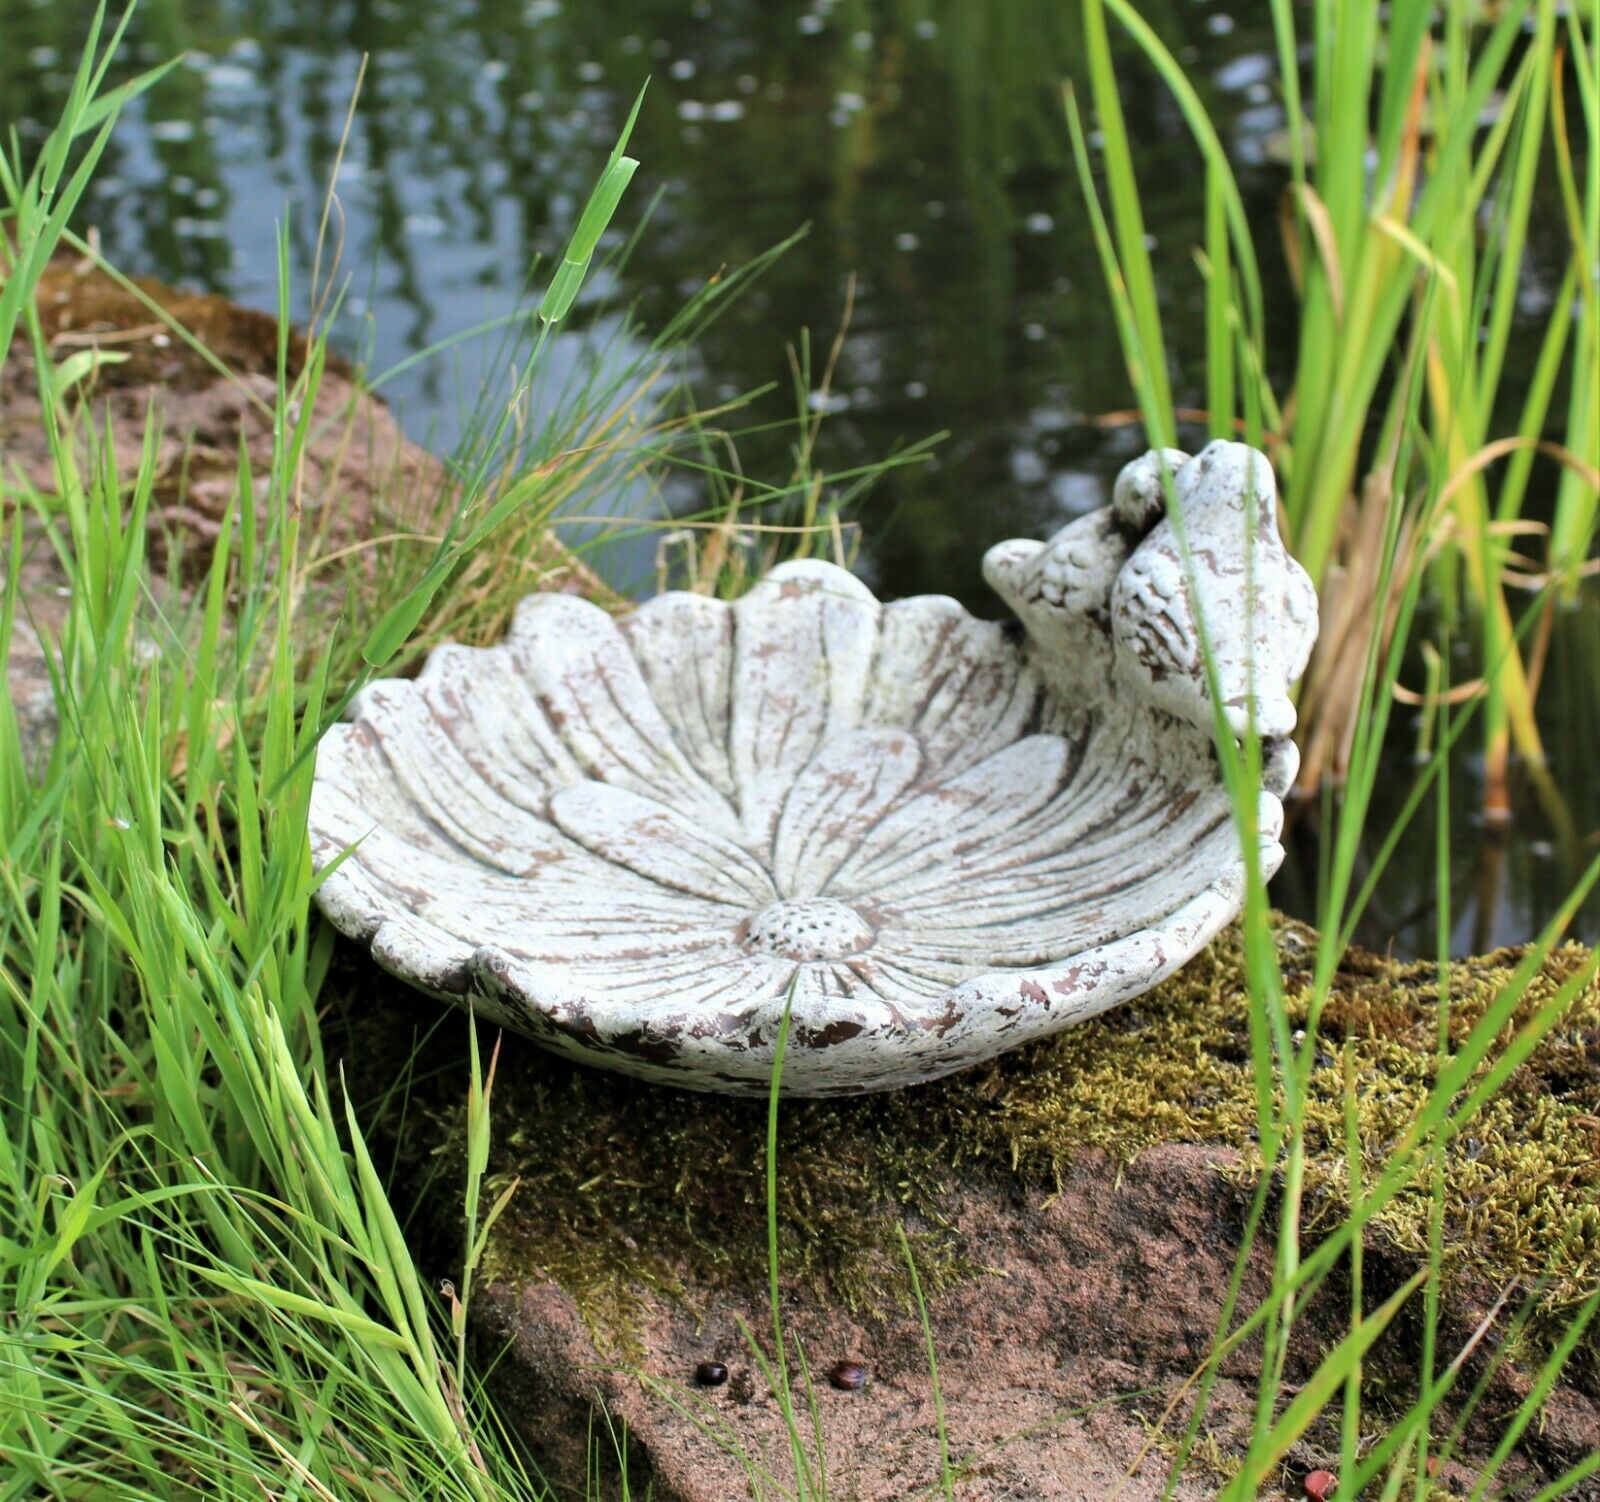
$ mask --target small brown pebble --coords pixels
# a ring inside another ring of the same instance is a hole
[[[1333,1473],[1324,1469],[1318,1469],[1307,1474],[1302,1483],[1305,1496],[1312,1502],[1326,1502],[1333,1497],[1338,1485],[1338,1477]]]
[[[729,1373],[726,1364],[713,1361],[706,1361],[698,1364],[695,1370],[695,1380],[698,1385],[708,1387],[722,1386],[728,1379]]]
[[[862,1363],[851,1361],[841,1361],[834,1365],[829,1373],[829,1380],[832,1386],[842,1391],[855,1391],[863,1389],[867,1385],[868,1375],[866,1367]]]

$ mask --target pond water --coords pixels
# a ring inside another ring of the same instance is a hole
[[[707,401],[778,383],[756,414],[776,422],[795,408],[786,348],[805,327],[824,350],[855,291],[818,457],[835,470],[942,430],[934,463],[888,474],[865,505],[862,570],[882,593],[948,592],[992,614],[978,559],[995,538],[1045,533],[1104,499],[1111,476],[1143,443],[1136,425],[1104,419],[1131,401],[1068,153],[1059,80],[1081,74],[1077,9],[1058,0],[606,0],[344,0],[145,0],[132,30],[128,64],[187,58],[126,116],[84,214],[118,265],[270,308],[276,300],[276,226],[286,213],[298,285],[307,284],[318,214],[363,54],[370,58],[341,176],[347,296],[338,339],[377,370],[519,305],[532,257],[557,253],[639,87],[650,80],[631,150],[643,164],[619,223],[632,227],[652,197],[655,210],[612,291],[656,328],[719,267],[745,262],[807,223],[810,230],[700,343],[697,383]],[[1526,938],[1552,913],[1593,851],[1600,796],[1590,773],[1600,714],[1600,612],[1588,601],[1558,621],[1542,707],[1552,759],[1548,781],[1521,777],[1512,828],[1490,840],[1478,821],[1475,767],[1465,758],[1452,781],[1455,944],[1458,950]],[[1285,175],[1266,6],[1148,0],[1140,8],[1180,58],[1225,133],[1252,219],[1273,226]],[[1125,74],[1149,231],[1178,357],[1201,348],[1199,173],[1172,101],[1130,57]],[[0,110],[33,143],[63,97],[92,6],[88,0],[0,0]],[[469,339],[386,386],[413,436],[445,448],[458,436],[492,345]],[[1404,844],[1359,935],[1373,945],[1426,951],[1433,943],[1434,834],[1427,814]],[[1289,862],[1273,888],[1278,903],[1308,917],[1314,912],[1318,809],[1296,810]],[[1371,838],[1398,808],[1408,785],[1410,719],[1402,715]],[[1558,246],[1533,243],[1528,305],[1559,278]],[[781,477],[783,436],[746,447],[747,468]],[[1282,258],[1263,257],[1269,313],[1291,305]],[[1177,384],[1180,404],[1200,405],[1199,368]],[[1581,931],[1600,934],[1600,905],[1589,905]]]

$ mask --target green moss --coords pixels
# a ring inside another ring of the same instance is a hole
[[[955,1187],[981,1176],[1023,1189],[1044,1185],[1086,1148],[1127,1160],[1156,1142],[1210,1143],[1239,1149],[1242,1175],[1252,1176],[1255,1112],[1240,943],[1228,934],[1169,983],[1096,1021],[942,1082],[892,1095],[785,1105],[781,1122],[779,1207],[786,1273],[819,1296],[868,1315],[908,1296],[895,1225],[910,1224],[923,1281],[936,1289],[977,1270],[979,1256],[941,1212]],[[604,1344],[624,1344],[638,1298],[650,1289],[683,1298],[689,1286],[759,1286],[765,1275],[764,1105],[646,1086],[569,1064],[508,1039],[494,1092],[494,1185],[522,1181],[488,1249],[489,1276],[551,1276],[573,1294]],[[1544,1307],[1553,1321],[1600,1283],[1600,990],[1581,993],[1540,1050],[1447,1154],[1446,1281],[1464,1293],[1545,1279]],[[1421,1104],[1434,1076],[1437,993],[1435,970],[1353,953],[1338,975],[1320,1023],[1322,1049],[1308,1119],[1308,1214],[1313,1227],[1340,1215],[1347,1197],[1342,1051],[1349,1042],[1365,1174],[1375,1175]],[[435,1074],[449,1093],[419,1100],[428,1128],[409,1121],[406,1151],[437,1155],[450,1183],[460,1170],[461,1072],[444,1060]],[[1451,1030],[1458,1043],[1508,979],[1519,955],[1508,951],[1461,963],[1453,972]],[[1425,1186],[1392,1202],[1374,1223],[1370,1239],[1405,1257],[1425,1250],[1429,1209]],[[1291,1025],[1304,1025],[1314,936],[1285,921],[1278,934]],[[1520,1017],[1545,1004],[1587,956],[1573,946],[1554,953],[1530,990]],[[441,1227],[459,1239],[454,1195],[434,1189]]]

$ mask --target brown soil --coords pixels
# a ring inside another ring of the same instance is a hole
[[[272,464],[277,362],[277,320],[210,294],[180,292],[144,279],[135,284],[166,316],[160,317],[104,273],[81,263],[57,262],[47,269],[36,294],[43,334],[58,365],[80,349],[94,348],[128,357],[124,362],[99,366],[79,394],[100,436],[111,435],[120,475],[132,479],[152,409],[159,425],[151,524],[157,556],[181,546],[188,572],[205,563],[223,513],[236,490],[242,445],[258,487]],[[320,380],[301,482],[302,530],[324,530],[323,547],[334,547],[412,524],[437,497],[444,476],[436,459],[406,439],[383,403],[359,390],[344,362],[330,358]],[[58,489],[31,361],[21,335],[0,372],[0,450],[9,469],[46,494]],[[286,377],[291,383],[302,371],[306,342],[297,332],[288,341]],[[173,328],[184,329],[215,357],[209,361]]]
[[[214,295],[180,291],[145,278],[134,283],[148,303],[88,263],[59,259],[41,277],[36,297],[43,337],[57,366],[82,349],[96,348],[128,357],[99,366],[73,395],[80,466],[92,463],[88,430],[97,445],[110,441],[120,481],[129,487],[138,473],[147,427],[157,433],[149,523],[149,553],[180,601],[207,564],[222,521],[238,487],[241,450],[260,495],[273,462],[278,352],[277,320]],[[445,470],[434,456],[406,438],[384,403],[364,390],[347,364],[330,355],[320,378],[298,482],[302,557],[337,555],[389,534],[432,530],[447,495]],[[34,749],[47,742],[55,716],[43,649],[65,614],[66,578],[31,506],[23,504],[22,616],[7,666],[8,686]],[[10,490],[20,480],[47,498],[60,492],[27,336],[22,330],[0,368],[0,458]],[[552,537],[537,561],[544,586],[596,594],[599,581]],[[292,383],[305,367],[306,339],[294,330],[287,339],[286,379]],[[334,607],[339,570],[331,567],[308,581]],[[0,521],[10,525],[10,510],[0,501]]]
[[[79,466],[92,464],[87,429],[98,445],[110,440],[120,482],[132,485],[152,416],[157,434],[149,525],[150,552],[180,601],[206,562],[238,482],[241,448],[260,489],[272,463],[278,332],[275,319],[208,294],[184,293],[144,279],[136,284],[172,320],[202,342],[230,373],[223,375],[137,298],[100,271],[61,259],[45,270],[36,298],[44,338],[57,365],[91,346],[125,355],[125,362],[101,365],[76,393]],[[330,361],[317,394],[302,479],[303,531],[322,552],[404,526],[438,496],[442,474],[436,459],[406,439],[383,404],[360,390],[342,362]],[[32,506],[22,502],[21,618],[7,663],[8,684],[30,758],[39,754],[54,732],[54,703],[45,650],[66,612],[66,576]],[[23,481],[47,500],[60,491],[26,333],[21,331],[0,368],[0,456],[9,489]],[[306,341],[297,333],[289,341],[287,368],[291,381],[302,370]],[[0,520],[10,525],[10,509],[0,504]]]
[[[62,257],[49,264],[39,280],[35,299],[45,339],[58,359],[77,348],[102,348],[128,355],[127,361],[102,367],[99,384],[106,389],[189,391],[212,385],[218,377],[218,366],[194,348],[191,339],[209,351],[222,366],[238,375],[273,374],[277,366],[278,324],[274,315],[241,307],[217,295],[176,289],[149,278],[128,278],[135,291],[89,263]],[[286,352],[287,376],[292,381],[303,368],[307,345],[302,331],[290,330]],[[335,358],[328,362],[335,374],[348,379],[349,366]]]

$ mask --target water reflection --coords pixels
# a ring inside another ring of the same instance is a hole
[[[557,252],[638,88],[650,81],[634,144],[644,163],[623,221],[656,204],[615,291],[655,327],[719,267],[749,260],[809,220],[811,230],[701,342],[701,374],[708,399],[776,383],[755,418],[772,422],[795,406],[784,343],[808,326],[819,348],[832,339],[854,277],[855,307],[823,429],[821,462],[836,469],[886,454],[898,443],[948,429],[935,465],[890,474],[866,512],[866,571],[884,592],[943,591],[993,611],[977,569],[984,545],[999,536],[1044,532],[1102,500],[1116,468],[1143,445],[1137,426],[1090,420],[1128,401],[1113,324],[1067,156],[1059,81],[1078,71],[1078,14],[1058,0],[813,0],[801,7],[737,0],[616,0],[602,7],[570,0],[341,0],[146,0],[135,19],[129,65],[188,55],[135,109],[113,141],[86,210],[120,265],[273,305],[277,225],[285,221],[303,314],[322,202],[364,53],[370,61],[343,159],[338,226],[349,281],[336,333],[376,370],[518,305],[532,259]],[[1283,130],[1267,7],[1149,0],[1140,9],[1183,62],[1234,151],[1248,215],[1263,227],[1277,222]],[[1148,226],[1180,369],[1198,378],[1203,308],[1191,251],[1200,237],[1198,176],[1181,117],[1159,83],[1130,56],[1124,62]],[[31,143],[64,94],[93,0],[0,0],[0,97]],[[1582,801],[1570,816],[1578,832],[1600,824],[1599,798],[1574,747],[1591,747],[1597,644],[1587,611],[1563,626],[1547,706],[1556,781]],[[1564,836],[1528,795],[1485,933],[1520,936],[1552,905],[1585,838]],[[469,341],[407,372],[389,388],[411,432],[438,447],[454,442],[488,368],[494,341]],[[1371,935],[1427,944],[1431,840],[1408,840]],[[1263,255],[1268,321],[1283,327],[1290,294],[1280,256]],[[746,467],[786,473],[786,436],[747,439]],[[1306,910],[1313,882],[1296,858],[1277,887],[1279,899]],[[1530,289],[1551,281],[1554,252],[1535,244]],[[1473,802],[1469,766],[1453,790],[1463,815]],[[1199,380],[1177,380],[1179,403],[1200,404]],[[1301,844],[1311,847],[1315,810],[1299,822]],[[1274,345],[1285,378],[1295,351]]]
[[[935,469],[897,477],[878,495],[869,565],[887,589],[940,589],[988,606],[976,569],[980,537],[1044,528],[1095,500],[1138,435],[1084,425],[1119,389],[1115,334],[1065,155],[1058,86],[1077,64],[1077,17],[1054,1],[870,3],[561,6],[553,0],[252,5],[154,0],[139,11],[130,58],[144,63],[186,49],[189,57],[134,110],[88,206],[112,254],[129,264],[269,305],[275,296],[273,222],[285,211],[302,289],[313,255],[318,213],[363,52],[371,58],[342,173],[346,268],[354,276],[340,337],[380,365],[513,305],[532,256],[556,251],[634,92],[651,80],[637,140],[644,163],[635,204],[660,194],[653,224],[636,249],[624,290],[656,324],[721,264],[747,260],[809,220],[812,232],[703,346],[714,394],[789,381],[784,342],[809,325],[826,342],[843,311],[846,278],[855,276],[856,314],[843,355],[824,458],[841,467],[942,428],[954,434]],[[1179,329],[1195,335],[1192,175],[1177,114],[1153,84],[1134,120],[1151,195],[1148,216]],[[0,0],[7,47],[0,78],[10,110],[36,122],[50,117],[92,5],[85,0],[43,6]],[[1152,7],[1151,18],[1186,51],[1215,58],[1211,101],[1230,119],[1240,67],[1260,73],[1270,50],[1265,34],[1235,25],[1221,54],[1204,5]],[[402,389],[411,423],[448,442],[470,397],[473,366],[420,369]],[[1274,172],[1244,186],[1270,214],[1279,182]],[[969,533],[975,496],[982,496],[982,536]]]

